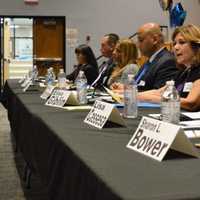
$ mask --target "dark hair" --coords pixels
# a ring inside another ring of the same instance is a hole
[[[114,45],[114,47],[119,40],[120,39],[118,35],[114,33],[108,33],[110,34],[105,34],[104,37],[108,37],[108,44],[110,45]]]
[[[75,50],[75,53],[78,54],[82,54],[84,57],[85,55],[85,57],[87,64],[89,64],[93,66],[98,68],[98,66],[96,60],[96,59],[92,50],[89,46],[85,44],[83,44],[79,45]]]

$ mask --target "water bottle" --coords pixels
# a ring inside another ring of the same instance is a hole
[[[47,70],[46,81],[47,85],[53,85],[53,84],[55,81],[55,75],[53,71],[53,68],[51,67]]]
[[[65,88],[66,86],[66,75],[64,71],[64,69],[60,69],[58,75],[58,87],[61,88]]]
[[[173,80],[171,81],[167,81],[166,83],[166,87],[162,95],[161,100],[161,116],[163,121],[171,123],[178,124],[180,120],[180,98],[178,92],[175,87],[174,85],[174,81]]]
[[[37,79],[38,75],[38,70],[36,65],[34,65],[33,68],[32,73],[32,77],[34,83],[36,79]]]
[[[76,82],[77,97],[80,105],[81,104],[87,104],[87,80],[85,76],[84,71],[79,71],[79,74],[78,75],[75,84]]]
[[[137,86],[134,80],[134,75],[132,74],[128,74],[127,73],[126,78],[124,81],[124,109],[123,116],[126,118],[136,118],[138,114],[137,101]]]

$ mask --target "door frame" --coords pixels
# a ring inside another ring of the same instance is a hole
[[[47,19],[51,18],[58,19],[62,19],[63,21],[64,26],[63,31],[63,39],[64,43],[63,48],[63,67],[65,71],[66,69],[66,45],[65,40],[66,42],[66,36],[65,32],[66,28],[66,17],[64,16],[53,16],[49,15],[45,16],[25,15],[0,15],[0,20],[4,19],[3,20],[3,23],[5,18],[32,18],[33,20],[37,18]],[[0,94],[3,87],[4,82],[5,81],[1,79],[4,79],[4,62],[2,63],[4,56],[4,45],[2,44],[2,40],[4,40],[4,35],[1,34],[4,34],[4,30],[1,29],[3,28],[0,24],[0,47],[3,47],[3,50],[1,50],[0,55],[1,56],[0,61]],[[34,35],[33,36],[34,38]]]

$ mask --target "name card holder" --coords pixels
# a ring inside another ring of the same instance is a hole
[[[66,105],[70,105],[79,106],[80,105],[78,100],[77,93],[76,91],[70,91],[70,94],[67,100]]]
[[[154,159],[160,161],[162,161],[164,157],[170,148],[175,150],[195,157],[199,157],[199,154],[197,150],[189,140],[184,133],[183,129],[180,126],[164,122],[154,119],[146,117],[143,117],[141,120],[139,125],[137,129],[130,140],[127,145],[127,148],[129,148],[146,156]]]
[[[110,121],[123,126],[126,126],[125,123],[124,119],[121,116],[119,111],[115,108],[113,104],[110,104],[102,101],[96,100],[93,106],[88,114],[85,119],[84,122],[88,124],[97,128],[102,129],[104,125],[105,125],[107,121]]]
[[[45,105],[55,107],[63,107],[65,104],[70,105],[79,105],[79,103],[77,99],[76,92],[66,90],[58,89],[54,89],[51,95],[47,101],[46,101]]]

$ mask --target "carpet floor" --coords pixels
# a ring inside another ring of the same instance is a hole
[[[22,155],[19,151],[15,152],[13,148],[13,140],[8,119],[7,118],[7,112],[0,103],[0,200],[48,200],[47,190],[42,184],[39,178],[35,176],[31,176],[31,188],[27,189],[24,182],[22,178],[23,176],[25,163],[23,159]]]

